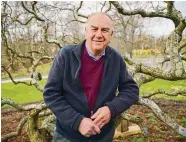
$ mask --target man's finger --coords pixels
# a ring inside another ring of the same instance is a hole
[[[94,130],[98,135],[101,131],[100,130],[100,129],[97,125],[95,125]]]
[[[101,121],[102,117],[103,116],[99,115],[96,117],[97,118],[92,121],[96,124]]]
[[[97,112],[92,115],[94,116],[91,116],[91,119],[94,119],[99,115],[99,111],[95,111]]]
[[[101,127],[100,126],[104,123],[101,121],[96,124],[100,129]]]
[[[93,128],[91,132],[93,135],[96,135],[97,133]]]

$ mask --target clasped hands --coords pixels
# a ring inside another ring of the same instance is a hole
[[[90,117],[92,118],[86,118],[86,117],[82,119],[78,128],[79,132],[83,135],[87,137],[90,137],[91,135],[95,135],[100,133],[103,126],[107,124],[110,121],[111,117],[111,113],[109,108],[107,107],[109,106],[105,106],[100,108]]]

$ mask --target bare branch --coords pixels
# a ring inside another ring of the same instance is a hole
[[[6,72],[7,73],[9,77],[15,85],[20,84],[20,83],[24,84],[28,86],[31,86],[33,84],[23,81],[15,81],[12,76],[10,72],[7,70],[5,66],[1,66]]]
[[[119,3],[120,2],[114,1],[110,1],[110,2],[117,10],[120,14],[127,15],[137,15],[138,14],[142,16],[143,17],[159,17],[170,18],[165,14],[167,13],[161,12],[147,12],[142,9],[137,9],[132,11],[128,11],[123,8]]]
[[[37,114],[38,116],[40,112],[47,109],[47,106],[43,103],[39,104],[38,103],[33,111],[32,109],[32,113],[29,115],[32,117],[36,116],[37,118]]]
[[[180,52],[185,46],[186,48],[186,42],[182,43],[179,47],[178,52]]]
[[[9,139],[17,136],[21,134],[22,130],[23,127],[28,120],[28,116],[27,116],[23,118],[22,119],[17,127],[17,128],[16,132],[12,132],[8,134],[6,134],[6,135],[1,137],[1,141],[4,142],[5,142]]]
[[[32,10],[34,11],[29,10],[25,5],[23,1],[21,3],[23,8],[29,13],[32,13],[30,14],[34,15],[35,19],[37,19],[39,21],[45,22],[45,20],[40,17],[36,14],[35,8],[34,8],[37,2],[33,2],[32,5]]]
[[[168,4],[168,8],[173,11],[174,11],[174,15],[173,12],[169,13],[170,11],[166,13],[166,12],[159,11],[153,12],[148,12],[142,9],[138,9],[131,11],[126,10],[122,7],[118,1],[110,1],[110,2],[117,10],[120,14],[127,15],[136,15],[138,14],[142,16],[143,17],[160,17],[169,19],[173,21],[176,26],[178,26],[182,18],[180,14],[181,13],[177,11],[173,6],[171,2],[169,3]]]
[[[49,116],[45,118],[45,119],[42,123],[41,129],[42,128],[43,128],[47,130],[51,133],[53,133],[55,129],[55,123],[54,123],[56,119],[56,118],[53,114]]]
[[[180,77],[178,77],[173,74],[172,74],[169,72],[164,71],[157,67],[155,68],[156,67],[151,67],[143,65],[142,63],[137,63],[133,61],[132,60],[132,59],[126,56],[124,56],[125,61],[130,65],[134,65],[136,69],[136,72],[141,73],[152,76],[153,77],[162,79],[175,81],[176,80],[181,80],[186,79],[186,73],[185,73]]]
[[[181,59],[185,61],[186,61],[186,56],[181,55]],[[186,54],[186,52],[183,53]]]
[[[104,11],[106,13],[110,11],[111,9],[111,3],[107,3],[109,4],[108,8]],[[107,1],[105,1],[102,6],[101,8],[101,12],[103,12],[103,9],[106,5]]]
[[[105,0],[101,8],[101,12],[102,12],[105,5],[106,5],[106,1]]]
[[[168,1],[166,2],[167,4],[167,13],[170,14],[171,14],[173,10],[174,2],[172,1]]]
[[[172,119],[166,114],[163,112],[162,111],[156,103],[149,99],[145,99],[140,97],[139,101],[138,103],[142,105],[144,105],[150,108],[158,119],[166,123],[171,128],[180,135],[184,136],[185,138],[186,136],[186,128],[185,128],[181,126]]]
[[[17,110],[24,111],[29,111],[33,109],[35,109],[36,105],[37,104],[31,105],[25,105],[27,106],[20,105],[16,103],[9,98],[5,99],[2,99],[1,102],[1,107],[5,105],[9,105],[17,109]]]
[[[157,90],[148,94],[143,95],[143,98],[148,98],[154,96],[158,94],[162,94],[170,96],[178,96],[179,95],[186,96],[186,90],[184,89],[175,90],[170,92],[160,89],[158,90]]]
[[[34,18],[35,18],[33,15],[32,17],[28,19],[25,23],[22,22],[17,19],[15,21],[21,24],[22,25],[26,25]]]
[[[52,44],[56,44],[59,48],[62,48],[62,46],[59,41],[50,39],[49,41],[48,36],[48,31],[49,25],[47,22],[47,25],[43,27],[44,29],[44,37],[45,41],[51,44],[52,42]]]
[[[29,51],[25,54],[35,53],[38,54],[42,54],[42,53],[36,50],[32,50],[34,51]]]
[[[155,80],[155,78],[151,76],[139,73],[137,73],[134,78],[135,78],[136,81],[139,87],[143,84],[150,82],[154,80]]]
[[[82,18],[88,19],[88,16],[86,16],[82,14],[79,13],[80,8],[81,9],[83,2],[84,1],[80,1],[79,7],[76,9],[77,16],[84,17]]]

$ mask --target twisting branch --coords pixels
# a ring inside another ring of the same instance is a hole
[[[2,135],[1,141],[3,142],[7,142],[8,139],[15,137],[21,134],[22,130],[23,127],[28,120],[28,116],[25,117],[21,119],[23,120],[20,121],[18,127],[17,125],[17,129],[16,132],[12,132],[3,136]]]
[[[173,13],[169,14],[170,13],[155,11],[157,12],[148,12],[142,9],[138,9],[131,11],[126,10],[122,7],[118,1],[110,1],[110,2],[117,10],[120,14],[127,15],[136,15],[138,14],[142,16],[143,17],[160,17],[169,19],[173,21],[175,25],[178,25],[180,22],[180,16],[176,15],[178,14],[174,15]]]
[[[35,109],[31,111],[29,116],[28,123],[27,132],[30,139],[36,141],[41,141],[41,142],[45,141],[49,141],[49,139],[51,139],[50,135],[48,131],[49,130],[43,129],[39,129],[38,124],[39,117],[39,113],[42,112],[42,111],[47,109],[46,105],[44,104],[41,104],[37,105]]]
[[[185,61],[186,61],[186,56],[182,55],[181,54],[181,59]],[[185,55],[186,53],[186,52],[184,53]]]
[[[55,115],[51,114],[53,115],[50,115],[47,117],[45,119],[42,123],[41,129],[44,129],[49,130],[47,131],[51,133],[50,134],[54,133],[55,127],[55,123],[54,123],[56,119]]]
[[[135,62],[130,58],[126,56],[124,56],[125,61],[130,65],[131,65],[135,66],[136,70],[136,72],[141,73],[152,76],[153,77],[167,80],[171,80],[173,81],[186,79],[186,73],[183,73],[183,75],[179,77],[175,76],[169,72],[164,71],[157,67],[150,67],[145,65],[141,63],[137,63]]]
[[[107,3],[109,4],[108,8],[104,11],[106,13],[110,11],[111,9],[111,3]],[[101,12],[103,12],[103,9],[106,5],[107,1],[105,1],[102,6],[101,8]]]
[[[80,17],[81,17],[85,19],[88,19],[88,16],[84,15],[79,13],[79,11],[81,8],[83,4],[83,1],[81,1],[78,8],[75,8],[74,6],[73,14],[74,20],[71,21],[76,21],[81,23],[85,23],[87,22],[79,19],[77,18]]]
[[[45,41],[51,44],[52,42],[52,44],[56,44],[59,48],[62,48],[62,46],[58,40],[54,40],[50,39],[49,41],[48,36],[48,32],[49,24],[47,23],[44,27],[43,25],[44,31],[44,37]]]
[[[86,16],[82,14],[79,13],[79,11],[81,8],[83,4],[83,1],[80,1],[79,7],[76,9],[77,16],[84,17],[82,18],[88,19],[88,16]]]
[[[25,5],[23,1],[21,3],[23,8],[29,13],[33,15],[35,19],[39,20],[37,21],[45,22],[45,20],[40,17],[36,14],[35,7],[35,6],[37,2],[36,1],[32,3],[32,10],[34,11],[29,10]]]
[[[110,11],[111,9],[111,4],[110,2],[108,7],[104,12],[106,13]]]
[[[179,95],[186,96],[186,90],[184,89],[175,90],[170,92],[160,89],[158,90],[157,90],[148,94],[143,95],[143,98],[148,98],[158,94],[162,94],[170,96],[178,96]]]
[[[25,54],[35,53],[38,54],[42,54],[42,53],[36,50],[31,50],[33,51],[29,51]]]
[[[12,76],[10,72],[7,70],[5,66],[1,66],[6,72],[7,73],[9,77],[15,85],[20,84],[21,83],[26,85],[31,86],[32,84],[25,81],[15,81]]]
[[[38,65],[41,61],[45,59],[51,60],[55,59],[53,58],[55,57],[43,56],[37,60],[33,66],[34,66],[34,69],[37,65],[38,67]]]
[[[186,42],[185,42],[183,43],[179,46],[178,52],[179,52],[185,47],[186,50]]]
[[[157,104],[153,101],[149,99],[145,99],[140,97],[138,104],[144,105],[150,108],[157,117],[160,120],[166,123],[171,128],[180,135],[184,136],[185,138],[186,136],[186,128],[185,128],[181,126],[172,119],[166,114],[163,112],[162,111]]]
[[[101,8],[101,12],[102,12],[105,5],[106,5],[106,1],[105,0]]]
[[[166,2],[167,4],[167,13],[170,14],[171,14],[173,10],[173,6],[174,2],[172,1],[168,1]]]
[[[20,105],[16,103],[9,98],[5,99],[2,99],[1,102],[1,107],[5,105],[9,105],[17,109],[17,110],[24,111],[29,111],[35,109],[36,105],[37,104],[31,105],[25,105],[27,106]]]
[[[26,23],[24,23],[17,19],[15,21],[21,24],[22,25],[26,25],[34,18],[36,17],[33,16],[31,17],[26,21],[24,22]]]
[[[155,80],[155,78],[151,76],[139,73],[137,73],[134,78],[135,78],[135,80],[137,83],[139,87],[143,84],[150,82],[154,80]]]

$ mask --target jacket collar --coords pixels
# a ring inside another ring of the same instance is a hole
[[[77,58],[80,60],[81,56],[82,50],[86,41],[85,39],[84,41],[78,44],[77,45],[74,49],[73,51]],[[112,50],[111,47],[107,46],[105,49],[105,59],[109,59],[110,58],[112,54]]]

